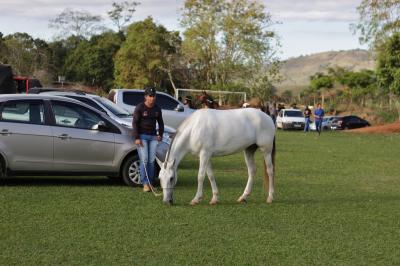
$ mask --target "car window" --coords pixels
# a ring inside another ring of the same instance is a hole
[[[98,124],[98,122],[103,120],[100,115],[88,109],[73,103],[68,103],[53,101],[52,104],[56,125],[61,126],[67,127],[71,127],[85,129],[91,129],[94,125]]]
[[[9,121],[22,122],[36,124],[45,124],[44,113],[44,106],[42,101],[10,101],[5,103],[2,109],[1,114],[1,121]]]
[[[123,93],[123,102],[126,104],[136,106],[140,103],[144,101],[144,93],[142,92],[126,91],[124,92]]]
[[[98,110],[102,112],[106,112],[103,108],[94,101],[90,99],[83,97],[74,96],[68,95],[66,95],[64,96],[70,98],[75,99],[89,105],[89,106],[93,107]]]
[[[287,110],[286,112],[285,110],[284,116],[287,117],[303,117],[303,116],[302,112],[297,111],[293,111]]]
[[[126,111],[122,108],[117,105],[113,102],[106,98],[100,97],[94,97],[93,99],[101,104],[102,104],[110,111],[115,115],[118,117],[123,118],[128,118],[133,116],[128,112]]]
[[[179,102],[178,102],[172,98],[168,97],[168,96],[160,94],[157,94],[156,99],[156,104],[162,109],[169,110],[173,110],[178,106]]]

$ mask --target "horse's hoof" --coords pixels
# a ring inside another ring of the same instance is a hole
[[[244,198],[240,197],[237,201],[239,203],[247,203],[247,200]]]
[[[272,204],[273,200],[272,198],[268,197],[267,199],[267,203],[270,204]]]
[[[192,200],[190,203],[191,206],[194,206],[199,204],[200,202],[196,200]]]
[[[216,200],[211,200],[209,203],[209,205],[217,205],[218,201]]]

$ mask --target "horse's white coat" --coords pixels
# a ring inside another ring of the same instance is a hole
[[[271,203],[273,199],[274,188],[273,175],[274,176],[272,154],[274,146],[275,126],[272,120],[269,116],[257,109],[249,108],[243,109],[220,110],[210,109],[202,109],[195,112],[181,124],[172,143],[165,162],[160,172],[160,182],[163,189],[164,202],[168,203],[172,203],[172,192],[177,180],[177,168],[184,155],[189,152],[199,157],[200,161],[198,176],[198,187],[197,192],[191,203],[193,205],[198,204],[201,200],[203,196],[203,183],[206,172],[210,181],[213,194],[210,204],[216,204],[218,201],[218,190],[215,180],[210,160],[211,156],[223,156],[232,154],[239,151],[244,150],[245,157],[248,170],[248,181],[245,189],[238,201],[243,202],[251,192],[255,174],[255,168],[254,153],[257,146],[263,154],[267,170],[269,186],[267,202]]]

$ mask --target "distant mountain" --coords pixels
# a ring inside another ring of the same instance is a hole
[[[346,68],[347,70],[356,71],[364,69],[374,69],[375,63],[374,59],[371,53],[367,50],[355,49],[357,50],[323,52],[310,55],[291,58],[282,62],[281,69],[282,82],[276,85],[278,89],[278,94],[286,90],[291,90],[294,94],[299,92],[309,85],[309,77],[317,72],[322,72],[326,73],[328,68],[338,66]]]

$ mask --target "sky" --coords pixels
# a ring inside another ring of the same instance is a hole
[[[358,16],[356,8],[362,0],[258,0],[265,5],[266,11],[272,15],[273,20],[280,22],[273,26],[280,37],[281,45],[279,57],[283,59],[321,52],[355,49],[360,48],[366,50],[367,46],[359,44],[357,35],[353,35],[350,30],[350,24],[357,22]],[[0,31],[5,35],[17,32],[25,32],[36,38],[40,38],[49,41],[55,36],[55,30],[48,28],[49,20],[55,17],[67,8],[78,11],[87,11],[94,15],[101,15],[111,28],[111,23],[107,18],[107,11],[111,10],[111,2],[121,2],[117,0],[0,0]],[[179,21],[184,0],[135,0],[140,2],[134,15],[134,21],[140,21],[151,15],[157,23],[163,24],[168,30],[177,30],[182,32]]]

